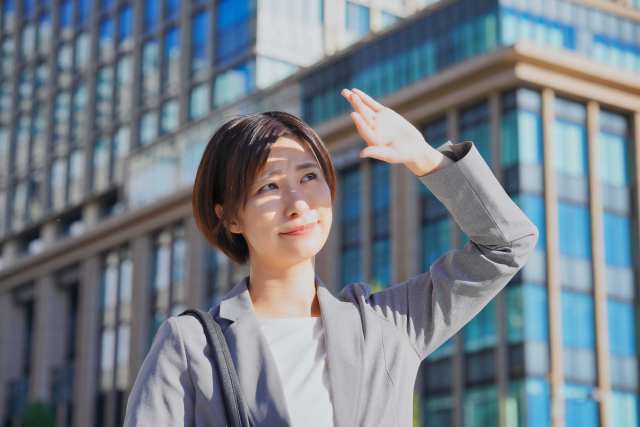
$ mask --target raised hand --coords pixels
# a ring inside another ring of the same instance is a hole
[[[349,90],[344,88],[341,93],[351,104],[355,111],[350,114],[360,134],[369,146],[360,152],[360,157],[371,157],[391,163],[403,163],[418,176],[421,176],[455,163],[427,144],[420,131],[409,122],[394,111],[382,105],[363,92],[357,89]]]

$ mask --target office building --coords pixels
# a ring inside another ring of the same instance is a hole
[[[360,2],[210,1],[35,0],[3,3],[0,40],[0,417],[4,425],[16,425],[28,401],[44,401],[54,406],[59,425],[113,427],[122,423],[127,396],[160,322],[188,307],[210,308],[249,272],[210,248],[195,226],[191,211],[191,187],[202,151],[217,124],[228,115],[278,109],[296,114],[314,127],[330,149],[338,177],[332,232],[316,263],[317,274],[335,294],[348,283],[363,281],[380,290],[427,271],[436,258],[451,250],[462,250],[469,240],[442,204],[405,166],[358,157],[364,146],[349,114],[351,107],[339,91],[358,87],[415,124],[432,146],[472,140],[504,188],[540,230],[538,244],[526,265],[472,321],[424,361],[415,385],[415,425],[464,427],[561,426],[638,427],[637,295],[638,291],[640,120],[640,3],[636,0],[469,0]]]

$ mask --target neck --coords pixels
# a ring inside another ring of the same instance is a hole
[[[275,270],[266,268],[258,263],[251,264],[248,285],[249,293],[258,319],[268,319],[302,317],[320,317],[320,308],[315,286],[315,256],[308,260],[284,270]]]

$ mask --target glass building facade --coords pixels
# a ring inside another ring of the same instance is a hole
[[[62,425],[115,427],[122,424],[129,389],[161,323],[188,307],[211,308],[248,273],[202,239],[191,217],[190,192],[202,153],[215,126],[228,115],[280,109],[302,117],[327,142],[339,180],[329,254],[320,253],[317,270],[335,294],[350,282],[368,282],[375,292],[426,271],[442,254],[473,244],[430,190],[400,167],[357,156],[363,147],[348,119],[349,106],[339,90],[356,87],[407,115],[432,147],[471,140],[506,191],[541,232],[529,262],[479,314],[423,361],[415,389],[415,425],[464,427],[565,426],[639,427],[637,334],[638,228],[637,154],[640,95],[630,82],[640,71],[640,5],[636,0],[605,2],[571,0],[343,1],[329,10],[323,0],[100,0],[5,0],[0,8],[0,358],[0,422],[10,426],[26,412],[29,399],[49,401]],[[552,71],[583,86],[564,85],[503,71],[518,69],[520,63]],[[564,71],[577,58],[603,74],[589,87],[584,78]],[[550,58],[528,57],[512,45],[543,47]],[[59,350],[39,338],[48,334],[58,336]]]

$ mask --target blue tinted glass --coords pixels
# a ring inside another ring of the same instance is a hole
[[[113,23],[111,19],[107,18],[102,21],[100,25],[100,38],[103,39],[113,39]]]
[[[208,11],[204,10],[197,13],[193,18],[191,43],[192,65],[192,72],[195,74],[207,68],[206,57],[207,59],[207,43],[209,39],[209,16]]]
[[[589,295],[563,290],[561,294],[563,344],[570,347],[589,348],[595,348],[595,339],[594,306],[593,297]]]
[[[423,271],[429,269],[434,262],[443,255],[450,250],[450,223],[448,218],[446,217],[439,220],[429,222],[423,229]]]
[[[23,0],[23,15],[28,18],[30,18],[34,16],[35,8],[35,0]]]
[[[604,229],[605,253],[606,263],[619,266],[632,266],[631,255],[631,226],[629,217],[611,213],[604,211]]]
[[[485,348],[494,346],[497,342],[497,338],[495,308],[495,300],[491,300],[475,317],[464,326],[464,348],[465,352],[473,352]]]
[[[526,411],[528,423],[526,427],[548,427],[550,424],[550,390],[549,383],[543,379],[535,378],[528,378],[525,383],[526,385],[526,390],[528,410]]]
[[[113,4],[113,0],[100,0],[101,4],[101,10],[106,11],[106,10],[110,10]]]
[[[119,38],[120,42],[128,37],[132,36],[133,14],[131,6],[126,6],[120,9],[120,15]]]
[[[91,11],[91,0],[79,0],[78,7],[78,20],[80,25],[85,26],[89,24],[89,22]]]
[[[71,0],[64,0],[60,6],[60,26],[64,28],[65,27],[69,27],[73,26],[73,4]]]
[[[158,9],[157,0],[145,0],[144,7],[144,17],[143,26],[145,32],[154,32],[156,29],[158,18]]]
[[[614,300],[608,300],[608,307],[609,339],[610,352],[615,355],[632,356],[636,355],[635,334],[635,312],[633,304]]]
[[[546,249],[546,228],[545,209],[544,198],[541,196],[525,193],[521,193],[519,199],[518,205],[526,215],[534,224],[538,228],[539,234],[538,240],[536,244],[536,248],[541,249]]]
[[[627,392],[612,390],[610,401],[610,419],[611,426],[630,427],[638,427],[638,394],[634,392]],[[640,1],[637,6],[640,7]]]
[[[565,403],[565,419],[566,427],[599,427],[599,412],[598,403],[591,398],[592,387],[569,383],[565,383],[564,389]]]
[[[548,297],[546,288],[538,285],[526,284],[523,288],[524,322],[525,330],[525,339],[532,340],[547,341],[549,338],[548,313]]]
[[[180,0],[166,0],[165,3],[165,19],[172,20],[179,19],[180,11]]]
[[[387,238],[385,239],[374,241],[372,245],[372,278],[370,284],[373,288],[372,292],[376,292],[391,285],[391,241]]]
[[[374,161],[372,168],[372,185],[371,189],[372,199],[372,207],[374,211],[389,207],[390,201],[390,167],[389,163],[382,161]]]
[[[357,219],[360,217],[360,173],[358,169],[346,173],[343,177],[343,206],[344,214],[343,218],[346,220]]]
[[[15,10],[14,0],[5,0],[4,5],[4,12],[7,13],[13,13]]]
[[[243,53],[248,49],[250,41],[250,20],[255,11],[255,0],[220,0],[217,4],[216,35],[216,62],[220,63],[228,60]]]
[[[175,27],[167,31],[165,34],[164,42],[165,56],[168,59],[174,57],[175,54],[179,55],[180,49],[180,29]]]
[[[359,30],[360,34],[365,34],[369,32],[370,20],[369,14],[370,16],[369,8],[361,5],[359,5]]]
[[[558,205],[559,237],[560,249],[560,253],[564,255],[587,259],[591,259],[591,238],[590,215],[588,207],[568,203],[560,201]]]

